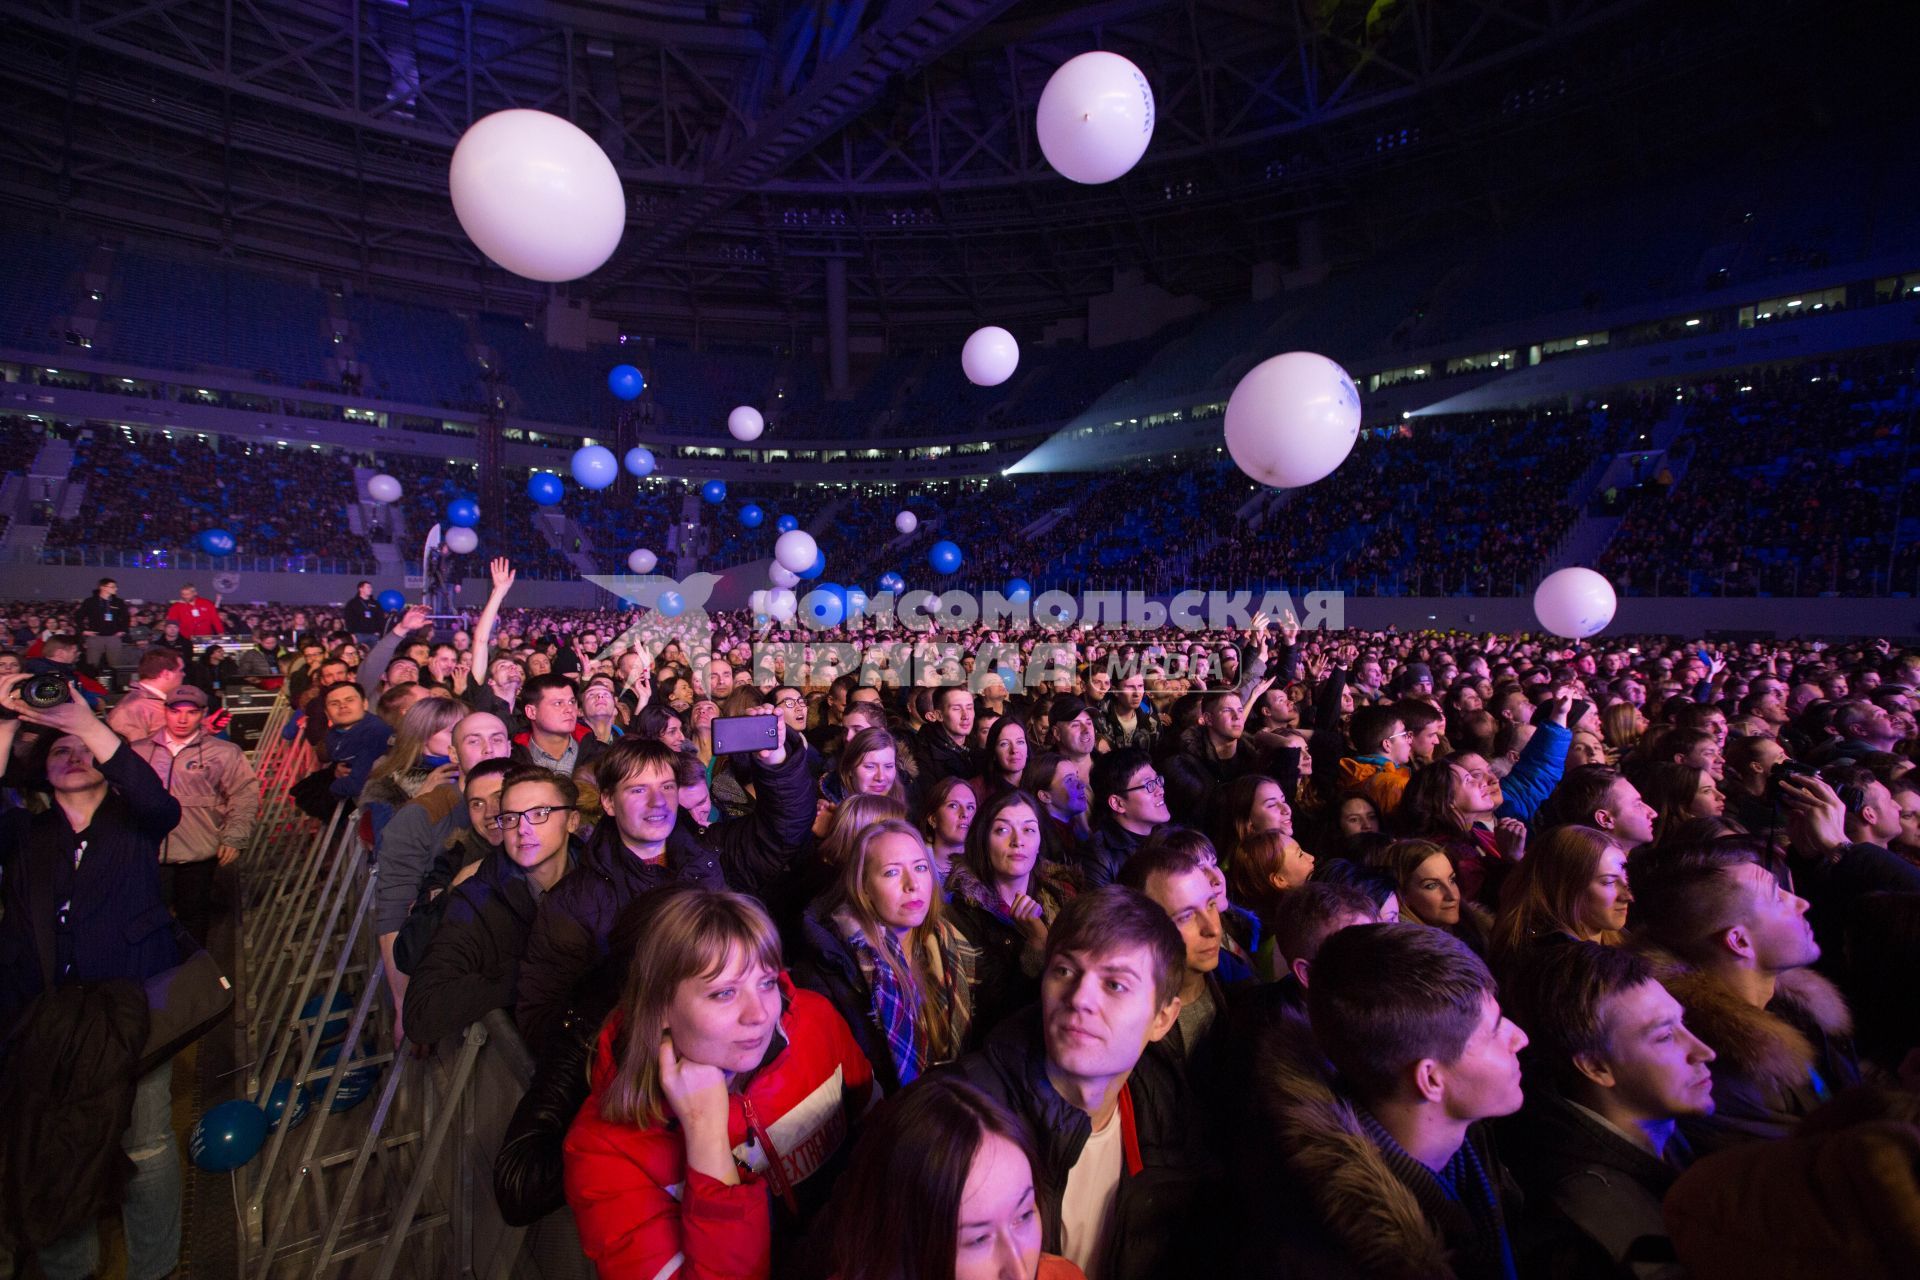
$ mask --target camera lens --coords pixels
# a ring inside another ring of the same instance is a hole
[[[19,690],[22,703],[35,709],[47,710],[69,701],[69,685],[66,678],[52,673],[41,673],[22,683]]]

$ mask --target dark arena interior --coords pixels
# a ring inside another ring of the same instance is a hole
[[[1829,0],[0,0],[0,1280],[724,1280],[1295,1280],[1912,1280],[1920,1271],[1920,468],[1919,7]]]

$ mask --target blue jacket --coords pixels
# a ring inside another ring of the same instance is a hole
[[[1566,755],[1571,739],[1571,731],[1564,726],[1548,722],[1536,724],[1534,733],[1502,783],[1503,801],[1496,811],[1497,818],[1512,817],[1528,823],[1563,776]]]
[[[0,1041],[10,1034],[21,1013],[44,989],[67,982],[146,979],[180,962],[173,919],[162,897],[159,878],[159,847],[181,818],[181,809],[152,768],[123,741],[114,754],[97,765],[110,790],[84,832],[75,834],[58,803],[39,815],[16,809],[0,817]],[[57,923],[62,905],[71,902],[65,939]],[[86,847],[77,868],[73,858],[83,839]]]
[[[357,799],[374,764],[386,751],[390,743],[391,731],[385,722],[370,711],[350,727],[329,729],[326,742],[328,758],[332,761],[350,763],[351,772],[345,778],[337,777],[330,784],[330,794],[350,800]]]

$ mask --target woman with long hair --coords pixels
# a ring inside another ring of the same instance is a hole
[[[1500,779],[1492,772],[1485,757],[1476,752],[1460,751],[1413,771],[1393,818],[1402,835],[1438,842],[1452,855],[1462,888],[1472,900],[1485,904],[1497,897],[1498,879],[1524,855],[1526,827],[1513,818],[1500,819],[1495,816],[1504,799]]]
[[[1533,844],[1526,857],[1506,879],[1490,940],[1493,962],[1502,969],[1534,959],[1540,946],[1560,938],[1616,945],[1622,943],[1632,896],[1628,886],[1626,846],[1606,832],[1583,825],[1565,825],[1552,828]]]
[[[1788,754],[1777,738],[1769,734],[1730,737],[1725,750],[1725,766],[1720,783],[1732,817],[1748,830],[1763,833],[1784,824],[1785,810],[1775,803],[1770,785],[1773,769],[1789,759]]]
[[[1676,827],[1694,818],[1721,818],[1725,813],[1726,801],[1712,777],[1703,769],[1684,763],[1660,761],[1640,761],[1629,764],[1627,777],[1657,814],[1654,826],[1654,844],[1668,843]]]
[[[1457,869],[1449,850],[1431,839],[1399,839],[1368,858],[1368,865],[1377,867],[1391,875],[1397,887],[1402,919],[1416,921],[1452,934],[1483,957],[1487,954],[1492,921],[1489,911],[1462,893]]]
[[[1647,729],[1648,721],[1640,708],[1630,703],[1622,702],[1609,705],[1602,713],[1603,742],[1613,758],[1605,763],[1617,763],[1633,753]]]
[[[966,1046],[973,1010],[973,982],[978,952],[945,917],[938,875],[925,842],[908,823],[890,819],[866,828],[843,865],[835,889],[808,907],[801,918],[796,982],[831,999],[869,1059],[882,1092],[891,1094],[934,1066],[955,1060]]]
[[[981,952],[982,995],[979,1005],[984,1026],[1031,1000],[1036,993],[1050,923],[1076,892],[1079,884],[1071,871],[1042,857],[1044,811],[1036,799],[1022,791],[1009,791],[982,805],[971,825],[963,858],[952,866],[945,884],[962,930]]]
[[[954,863],[964,854],[966,838],[978,808],[978,798],[972,784],[953,774],[937,781],[926,795],[921,826],[937,871],[943,881]]]
[[[1263,775],[1251,774],[1233,780],[1215,794],[1208,833],[1222,869],[1231,883],[1240,850],[1254,836],[1269,833],[1282,833],[1291,841],[1293,834],[1293,811],[1279,782]]]
[[[676,752],[688,750],[688,739],[684,717],[666,704],[657,700],[643,707],[632,723],[632,731],[642,737],[660,741]]]
[[[842,750],[833,776],[839,793],[839,797],[849,797],[857,794],[886,795],[904,804],[907,797],[899,776],[897,741],[887,729],[877,728],[862,729]]]
[[[453,760],[452,733],[455,724],[469,712],[465,705],[448,697],[419,698],[405,713],[386,753],[376,760],[359,796],[359,807],[369,820],[372,840],[376,845],[388,819],[413,797],[456,778],[458,770]]]
[[[976,789],[977,796],[983,803],[1005,791],[1018,789],[1030,755],[1030,740],[1026,724],[1017,716],[1009,714],[997,720],[987,735],[982,756],[984,764]]]
[[[778,933],[762,905],[742,894],[670,887],[649,904],[620,1000],[601,1031],[591,1070],[592,1089],[565,1139],[565,1190],[584,1248],[604,1280],[650,1280],[683,1265],[689,1276],[765,1276],[826,1200],[853,1121],[866,1110],[874,1075],[846,1024],[825,997],[789,985]]]
[[[956,1077],[938,1076],[920,1081],[885,1106],[867,1123],[837,1190],[831,1267],[837,1280],[1084,1280],[1082,1271],[1068,1259],[1042,1252],[1048,1227],[1058,1231],[1058,1207],[1064,1189],[1037,1186],[1035,1149],[1023,1122],[982,1091]]]

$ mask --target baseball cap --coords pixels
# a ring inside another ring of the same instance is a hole
[[[208,699],[204,691],[197,687],[183,684],[167,697],[166,706],[170,707],[182,705],[190,705],[203,709],[208,706]]]

